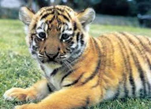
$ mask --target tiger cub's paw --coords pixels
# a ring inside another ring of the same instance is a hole
[[[31,103],[32,104],[27,104],[15,106],[14,109],[47,109],[45,108],[40,107],[38,104]]]
[[[36,99],[37,97],[36,96],[36,92],[34,90],[28,89],[16,88],[12,88],[8,90],[4,93],[4,95],[3,96],[5,100],[14,101],[12,100],[24,101],[27,100],[25,101],[30,101],[28,100],[32,101]]]

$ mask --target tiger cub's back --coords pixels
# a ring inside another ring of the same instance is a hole
[[[101,60],[102,64],[101,65],[102,68],[100,73],[102,73],[101,79],[105,90],[105,94],[104,99],[113,99],[127,97],[139,97],[150,96],[151,88],[151,42],[150,38],[141,36],[137,36],[127,33],[122,32],[124,33],[114,33],[102,35],[102,36],[98,38],[101,43],[100,42],[101,50],[103,51],[101,55],[102,59]]]

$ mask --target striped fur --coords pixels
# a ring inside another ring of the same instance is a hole
[[[151,95],[151,42],[150,38],[143,36],[139,36],[134,35],[124,32],[117,32],[108,34],[104,34],[99,37],[95,38],[88,35],[88,26],[94,18],[94,11],[91,9],[87,9],[81,12],[77,13],[70,8],[66,6],[53,6],[42,8],[38,13],[31,16],[34,16],[29,24],[24,21],[25,25],[29,25],[29,30],[27,36],[27,43],[32,54],[34,55],[41,67],[44,72],[46,79],[39,82],[33,86],[29,88],[23,90],[19,89],[11,89],[7,91],[4,95],[5,99],[12,100],[15,91],[15,97],[21,100],[27,100],[27,98],[34,99],[41,99],[47,97],[37,104],[26,104],[21,106],[17,106],[16,109],[68,109],[91,106],[96,104],[104,100],[114,99],[128,97],[150,97]],[[27,13],[29,12],[24,12],[25,8],[20,13]],[[25,19],[21,17],[22,21]],[[25,96],[21,96],[22,93]],[[41,34],[39,33],[44,32]]]

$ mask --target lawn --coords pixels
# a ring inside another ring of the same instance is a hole
[[[22,104],[22,102],[13,102],[5,101],[3,98],[3,94],[4,92],[12,87],[20,87],[25,88],[31,85],[37,81],[40,77],[41,73],[38,69],[36,62],[32,59],[28,51],[28,49],[25,43],[25,37],[22,23],[17,20],[0,20],[0,109],[12,109],[15,105],[20,104]],[[90,108],[93,109],[143,109],[149,109],[151,106],[151,101],[148,99],[134,99],[126,98],[128,99],[109,101],[107,101],[100,104]],[[130,32],[135,34],[139,34],[151,36],[151,30],[149,29],[136,28],[132,27],[118,26],[114,26],[106,25],[108,26],[98,25],[92,25],[90,29],[90,34],[94,36],[98,36],[103,33],[117,31],[125,31]]]

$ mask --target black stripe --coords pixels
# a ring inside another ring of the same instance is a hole
[[[107,53],[107,50],[109,50],[109,46],[108,48],[107,44],[108,46],[107,42],[108,40],[110,45],[111,43],[111,49],[113,49],[113,45],[110,39],[104,35],[103,36],[99,38],[101,38],[100,41],[101,45],[102,43],[102,47],[100,47],[104,50],[102,50],[103,52],[101,54],[101,62],[102,64],[100,70],[101,68],[101,72],[105,72],[106,63],[109,67],[110,65],[111,67],[111,61],[110,63],[110,64],[107,64],[107,61],[109,62],[111,60],[107,60],[108,59],[112,59],[108,57],[109,55],[108,54],[110,53]],[[97,87],[100,83],[101,79],[100,76],[101,78],[101,73],[98,74],[98,79],[97,83],[93,86],[91,87],[93,88]],[[112,56],[114,55],[113,53]],[[104,42],[103,40],[104,38]]]
[[[53,16],[51,20],[50,19],[49,24],[51,24],[55,18],[55,16]]]
[[[55,76],[58,71],[58,69],[54,69],[52,73],[51,72],[50,76]]]
[[[57,28],[57,31],[65,32],[63,31],[65,30],[61,31],[61,27],[60,24]]]
[[[97,83],[93,86],[90,88],[94,88],[97,87],[100,83],[100,77],[99,79],[100,75],[98,78],[98,79]]]
[[[127,97],[129,92],[127,88],[127,84],[126,73],[127,72],[131,73],[130,67],[129,56],[126,61],[126,58],[125,53],[127,53],[127,50],[122,40],[117,36],[117,39],[121,41],[118,43],[118,47],[119,46],[122,56],[123,56],[122,60],[123,59],[125,67],[126,67],[125,71],[123,73],[124,85],[124,89],[125,97]],[[126,51],[124,54],[124,49]],[[133,85],[133,87],[134,87],[134,86]]]
[[[144,37],[148,42],[149,46],[151,46],[151,42],[148,37]],[[149,50],[150,51],[151,53],[151,50]]]
[[[77,79],[71,83],[63,86],[63,87],[67,87],[77,84],[75,83],[79,83],[78,82],[82,77],[84,73],[83,73],[77,78],[79,79]]]
[[[140,94],[140,98],[144,98],[144,93],[143,89],[141,89],[139,90]]]
[[[49,15],[50,15],[54,14],[54,11],[50,12],[49,13],[48,11],[44,13],[43,11],[40,16],[41,16],[40,20],[44,19],[45,18]]]
[[[77,30],[77,26],[76,22],[73,23],[74,29],[74,31]]]
[[[75,71],[76,70],[70,70],[69,72],[62,77],[60,84],[62,84],[62,83],[67,76],[71,74],[71,73]]]
[[[35,25],[31,28],[34,29],[35,29],[37,25],[38,24],[33,24]]]
[[[143,48],[147,51],[151,52],[149,48],[145,46],[141,40],[136,36],[135,36],[140,43]],[[150,68],[151,71],[151,63],[148,58],[145,52],[142,53],[144,54],[148,64]]]
[[[113,98],[113,100],[117,99],[120,93],[120,85],[119,85]],[[119,84],[120,84],[120,83],[119,82]]]
[[[70,8],[66,7],[66,8],[70,13],[72,10]]]
[[[65,30],[72,31],[72,28],[68,28]]]
[[[47,13],[41,17],[41,19],[45,19],[46,17],[50,15],[50,13]]]
[[[151,64],[147,55],[146,56],[146,52],[143,52],[143,53],[145,56],[145,58],[147,62],[150,69],[151,71]],[[143,48],[143,50],[146,49],[144,50],[148,50],[148,49],[143,43],[137,36],[135,36],[140,43]],[[148,78],[146,78],[146,82],[148,87],[148,95],[150,92],[150,85],[148,81]],[[144,73],[146,73],[145,71]],[[144,59],[144,58],[143,57],[143,59]],[[147,94],[147,91],[146,92]]]
[[[78,48],[78,44],[74,50],[75,50],[73,54],[75,54],[74,56],[78,54],[80,55],[78,57],[82,54],[79,54],[79,53],[82,53],[81,49],[77,49]],[[77,49],[77,50],[76,49]]]
[[[52,7],[49,8],[48,7],[46,11],[50,11],[54,12]]]
[[[90,103],[90,98],[88,96],[86,99],[86,106],[84,107],[88,108],[88,106]]]
[[[134,62],[137,67],[139,74],[140,78],[142,82],[143,87],[144,95],[146,95],[146,90],[145,79],[143,70],[138,59],[138,57],[136,57],[132,51],[131,47],[130,49],[132,54],[132,56],[134,60]]]
[[[79,31],[76,35],[76,41],[81,43],[81,46],[85,45],[84,44],[84,40],[83,39],[84,35],[82,33],[81,35]]]
[[[42,26],[43,28],[44,23],[43,21],[40,26],[43,30]],[[38,26],[38,28],[39,28],[39,27]]]
[[[66,12],[69,18],[71,19],[71,17],[69,13],[67,12]]]
[[[96,41],[94,40],[96,39],[93,39],[95,46],[96,51],[97,49],[98,55],[98,60],[97,65],[94,71],[91,75],[91,76],[86,79],[82,84],[83,86],[85,84],[92,79],[93,79],[98,72],[100,68],[101,64],[101,60],[100,57],[101,59],[101,54],[100,49]]]
[[[53,92],[52,91],[48,83],[47,84],[47,85],[49,92]]]
[[[45,72],[45,70],[43,66],[41,64],[40,67],[42,70],[43,71]]]
[[[113,44],[112,39],[111,39],[108,37],[101,37],[104,38],[109,41],[109,43],[111,46],[111,52],[112,56],[111,54],[110,56],[111,62],[110,60],[109,66],[113,66],[113,69],[115,67],[114,56],[114,52],[115,52]]]
[[[80,39],[81,45],[84,45],[84,40],[83,39],[84,35],[82,34],[81,33],[81,38]]]
[[[125,77],[127,77],[125,73],[124,74],[123,76],[124,80],[124,89],[125,97],[128,97],[129,90],[127,88],[127,78]],[[135,89],[133,89],[134,91],[133,90],[133,95],[135,95]],[[133,85],[135,85],[134,83]]]
[[[34,14],[35,14],[34,10],[30,9],[31,8],[25,7]]]
[[[42,29],[40,25],[37,29],[38,31],[38,29]]]
[[[76,50],[76,53],[74,51],[74,55],[75,54],[81,52],[81,49],[77,49],[79,48],[79,44],[77,44],[76,47],[70,49],[74,50],[72,51]]]
[[[68,17],[62,14],[59,15],[64,17],[63,18],[67,20],[69,22],[70,21]]]
[[[139,38],[136,36],[135,36],[139,41],[141,45],[145,50],[150,52],[150,50],[147,46],[146,48],[146,44],[145,46],[144,43],[139,39],[141,38]],[[146,52],[143,52],[143,53],[145,56],[145,58],[147,62],[150,69],[151,71],[151,64],[149,59],[147,55],[146,56]],[[146,80],[148,88],[148,94],[150,94],[150,91],[151,87],[149,83],[148,78],[145,78],[148,80]],[[144,58],[143,57],[143,59],[144,59]]]
[[[62,33],[64,33],[65,29],[66,28],[63,28]],[[60,29],[61,29],[61,28],[60,27]]]
[[[99,40],[102,46],[103,47],[101,47],[103,52],[101,54],[101,64],[102,64],[100,68],[101,72],[106,72],[104,71],[106,66],[106,63],[107,59],[106,61],[107,57],[107,53],[106,52],[107,48],[106,43],[103,43],[107,41],[104,40],[104,42],[102,38],[101,40]],[[101,79],[100,76],[101,78],[101,73],[98,74],[98,79],[95,85],[94,85],[90,88],[94,88],[97,87],[100,83]],[[106,36],[102,36],[101,38],[105,37]]]
[[[79,32],[76,34],[77,38],[76,37],[77,42],[78,42],[80,38],[80,32]]]
[[[133,96],[135,96],[135,92],[136,88],[133,76],[132,77],[132,73],[130,73],[129,78],[130,83],[132,86],[132,92]]]
[[[143,89],[144,93],[144,97],[145,96],[147,91],[146,90],[146,86],[145,82],[146,84],[144,73],[145,75],[145,73],[142,68],[140,64],[140,60],[139,62],[138,57],[136,57],[132,51],[131,47],[130,49],[132,54],[132,56],[134,60],[134,62],[137,67],[141,81],[142,81],[143,88],[144,90]],[[146,56],[144,56],[145,54],[145,52],[142,53],[142,52],[138,46],[125,34],[124,33],[122,34],[126,36],[126,37],[130,42],[130,43],[134,45],[136,49],[142,57],[144,59],[146,59]],[[136,39],[140,42],[139,38],[138,38],[135,36]]]
[[[148,95],[151,95],[151,88],[149,82],[147,82],[148,88]]]
[[[88,106],[90,102],[90,98],[88,97],[87,96],[85,103],[86,101],[86,105],[81,108],[82,109],[89,109]]]
[[[147,56],[147,61],[149,65],[150,71],[151,69],[151,64]]]
[[[86,108],[88,106],[90,102],[90,98],[88,97],[87,96],[86,103]]]
[[[146,59],[145,52],[142,51],[138,45],[139,44],[134,43],[136,42],[134,41],[130,38],[129,37],[129,36],[124,33],[120,33],[125,36],[125,39],[126,37],[128,41],[135,47],[138,52],[139,50],[139,54],[143,57],[141,58]],[[138,43],[141,43],[139,39],[140,38],[135,37],[136,36],[132,36],[134,37],[140,42]],[[142,45],[141,44],[141,46],[142,46]],[[143,52],[143,53],[142,54],[142,52]]]
[[[147,44],[143,44],[143,42],[141,42],[143,47],[146,48],[144,49],[150,53],[151,53],[151,47],[150,49],[151,43],[149,39],[149,38],[144,36],[143,38],[147,40],[145,41],[149,42]],[[141,41],[141,40],[140,39],[140,41]]]
[[[125,65],[127,71],[124,72],[126,76],[126,72],[129,72],[129,80],[132,87],[132,93],[134,97],[135,95],[136,86],[134,80],[134,79],[132,75],[132,70],[130,65],[132,65],[130,63],[129,54],[127,54],[127,60],[125,54],[127,53],[128,53],[125,45],[122,39],[118,36],[116,37],[119,39],[120,43],[119,47],[120,47],[123,57]],[[125,98],[128,94],[128,91],[126,86],[126,82],[124,86],[125,92],[124,90],[125,94]],[[123,48],[124,50],[124,51],[122,50]],[[125,53],[123,52],[125,51]]]
[[[64,12],[64,10],[59,8],[55,8],[58,10],[56,11]]]
[[[79,58],[82,54],[84,52],[83,48],[84,49],[86,45],[85,43],[82,47],[81,45],[81,49],[77,49],[79,45],[78,43],[77,46],[75,48],[71,48],[72,52],[73,50],[72,55],[73,53],[72,58],[75,59],[77,59],[77,56]],[[75,56],[76,54],[76,58]],[[73,57],[74,57],[75,58],[73,58]]]

